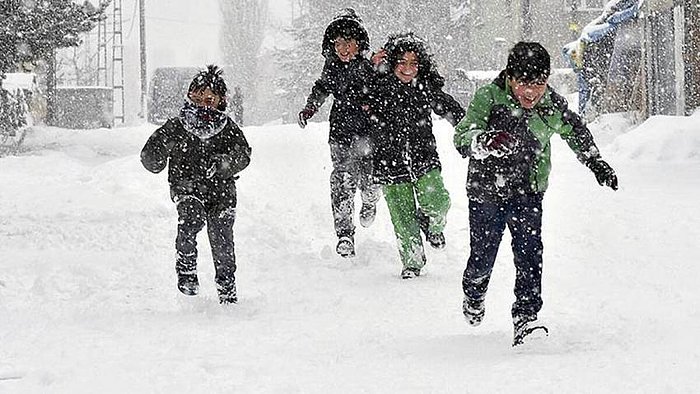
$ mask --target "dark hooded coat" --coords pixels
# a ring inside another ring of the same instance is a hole
[[[372,137],[374,145],[374,164],[377,181],[384,184],[411,182],[435,169],[441,169],[440,162],[433,133],[432,113],[442,116],[455,126],[464,115],[464,109],[453,97],[443,91],[444,79],[438,74],[423,42],[411,34],[392,36],[385,46],[386,54],[386,63],[375,76],[372,81],[368,101],[374,122]],[[400,58],[408,51],[416,53],[419,63],[418,76],[410,83],[404,83],[395,76],[393,71]]]
[[[367,113],[361,108],[359,101],[366,86],[366,81],[372,76],[373,68],[369,60],[364,56],[369,47],[369,42],[367,32],[361,23],[361,19],[351,10],[338,16],[330,23],[325,32],[322,47],[322,53],[325,58],[325,64],[320,78],[316,81],[308,98],[306,107],[317,111],[329,96],[333,94],[334,100],[329,119],[330,123],[329,143],[348,146],[356,139],[369,136],[369,119]],[[336,37],[353,38],[358,42],[359,53],[354,59],[347,63],[340,60],[335,52],[334,41]]]
[[[213,208],[222,210],[236,206],[236,196],[235,175],[247,167],[250,162],[251,149],[241,129],[229,118],[222,130],[209,138],[203,139],[186,130],[178,116],[170,119],[150,136],[141,153],[141,161],[145,168],[154,173],[159,173],[168,165],[168,179],[170,186],[171,198],[175,201],[185,196],[197,197],[209,210]],[[209,178],[207,173],[214,163],[214,158],[218,155],[225,155],[228,165]]]

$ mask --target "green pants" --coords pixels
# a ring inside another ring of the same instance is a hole
[[[428,231],[432,233],[439,233],[443,231],[446,223],[446,215],[450,206],[450,197],[444,186],[440,171],[436,169],[429,172],[413,182],[388,185],[384,186],[384,192],[398,244],[401,261],[405,268],[422,268],[426,262],[418,216],[419,208],[428,219]]]

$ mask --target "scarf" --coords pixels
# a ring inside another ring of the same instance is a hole
[[[202,139],[207,139],[221,132],[226,125],[228,119],[227,115],[223,112],[213,108],[199,106],[195,105],[191,100],[186,100],[179,116],[183,126],[188,132]]]

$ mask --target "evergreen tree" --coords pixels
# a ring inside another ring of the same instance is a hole
[[[227,75],[227,79],[241,88],[245,102],[256,102],[255,82],[259,74],[259,67],[258,63],[260,48],[263,40],[267,11],[267,0],[220,0],[220,6],[225,24],[222,28],[220,41],[224,59],[229,73],[233,73],[236,75]],[[231,86],[231,91],[235,88]]]
[[[49,1],[29,0],[3,0],[0,6],[0,72],[16,71],[18,63],[28,61],[33,62],[44,61],[47,66],[47,123],[52,124],[55,105],[55,53],[57,48],[76,46],[80,44],[80,33],[90,31],[102,15],[111,0],[103,0],[97,8],[86,0],[83,5],[79,5],[70,0],[53,0]]]

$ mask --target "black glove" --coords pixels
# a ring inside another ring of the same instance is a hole
[[[298,123],[301,128],[305,128],[307,124],[308,119],[309,119],[316,113],[316,109],[315,108],[310,106],[307,106],[299,113],[298,118]]]
[[[495,156],[500,157],[512,153],[518,143],[510,133],[500,130],[491,130],[476,135],[477,143],[483,151]]]
[[[594,174],[598,183],[602,186],[608,186],[614,190],[618,190],[618,180],[615,172],[609,164],[600,158],[591,158],[586,164],[587,166]]]
[[[233,160],[231,156],[227,154],[215,154],[210,161],[206,176],[211,179],[214,175],[219,174],[220,176],[224,175],[229,174]]]

